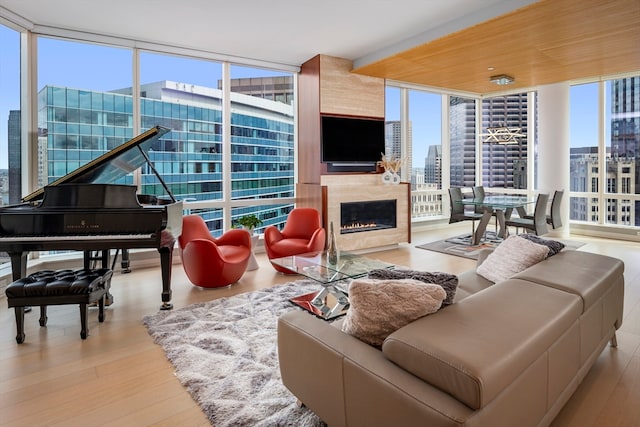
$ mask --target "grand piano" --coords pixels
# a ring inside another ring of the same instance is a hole
[[[21,203],[0,208],[0,251],[6,251],[11,258],[13,281],[26,276],[27,254],[31,251],[72,250],[84,251],[84,268],[90,268],[90,263],[96,260],[95,252],[102,254],[98,258],[103,267],[108,267],[110,250],[115,249],[127,250],[131,248],[156,248],[160,255],[162,280],[161,309],[171,309],[171,269],[174,244],[181,232],[182,222],[182,201],[177,201],[150,161],[147,153],[156,141],[171,129],[156,126],[130,140],[70,173],[24,197]],[[161,183],[169,198],[138,194],[136,186],[113,183],[146,164],[150,167]]]

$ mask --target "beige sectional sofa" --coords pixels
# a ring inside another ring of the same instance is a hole
[[[289,311],[278,320],[278,352],[283,383],[301,402],[312,410],[330,426],[548,426],[576,389],[609,341],[615,347],[615,332],[622,322],[624,282],[622,261],[614,258],[580,251],[565,250],[505,280],[494,284],[472,271],[460,275],[455,303],[410,323],[388,336],[380,350],[340,331],[340,324],[331,324],[298,310]]]

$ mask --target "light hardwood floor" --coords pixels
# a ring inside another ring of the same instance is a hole
[[[94,308],[89,313],[90,337],[84,341],[79,338],[79,314],[77,306],[53,306],[49,308],[49,319],[47,328],[39,328],[37,309],[26,315],[26,342],[16,345],[14,312],[6,307],[6,300],[0,302],[0,426],[209,426],[208,420],[178,381],[161,348],[152,341],[141,321],[143,315],[155,313],[160,307],[160,269],[140,269],[134,264],[130,274],[115,273],[111,284],[115,303],[106,309],[106,321],[99,325]],[[572,235],[570,239],[588,242],[580,250],[605,254],[624,259],[626,279],[624,321],[618,333],[618,348],[606,348],[588,375],[553,424],[554,427],[567,426],[639,426],[640,420],[640,244],[613,240],[591,239]],[[177,308],[194,303],[254,290],[295,279],[275,272],[264,254],[258,254],[259,269],[246,273],[238,283],[229,288],[204,291],[189,284],[180,264],[173,267],[173,304]],[[371,257],[421,270],[460,273],[474,267],[474,261],[418,249],[414,245],[460,233],[454,227],[414,235],[413,243],[388,250],[367,254]]]

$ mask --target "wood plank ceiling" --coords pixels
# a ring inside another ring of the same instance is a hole
[[[540,85],[634,72],[640,73],[640,0],[543,0],[513,12],[355,69],[356,73],[429,86],[483,94],[521,88],[530,88]],[[490,75],[506,74],[515,78],[515,82],[507,86],[498,86],[490,82]]]

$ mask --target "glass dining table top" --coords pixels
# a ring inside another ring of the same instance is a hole
[[[499,209],[504,209],[521,207],[530,204],[535,203],[536,199],[532,197],[513,195],[488,195],[483,198],[475,198],[463,199],[457,203],[466,205],[470,205],[488,207]]]

